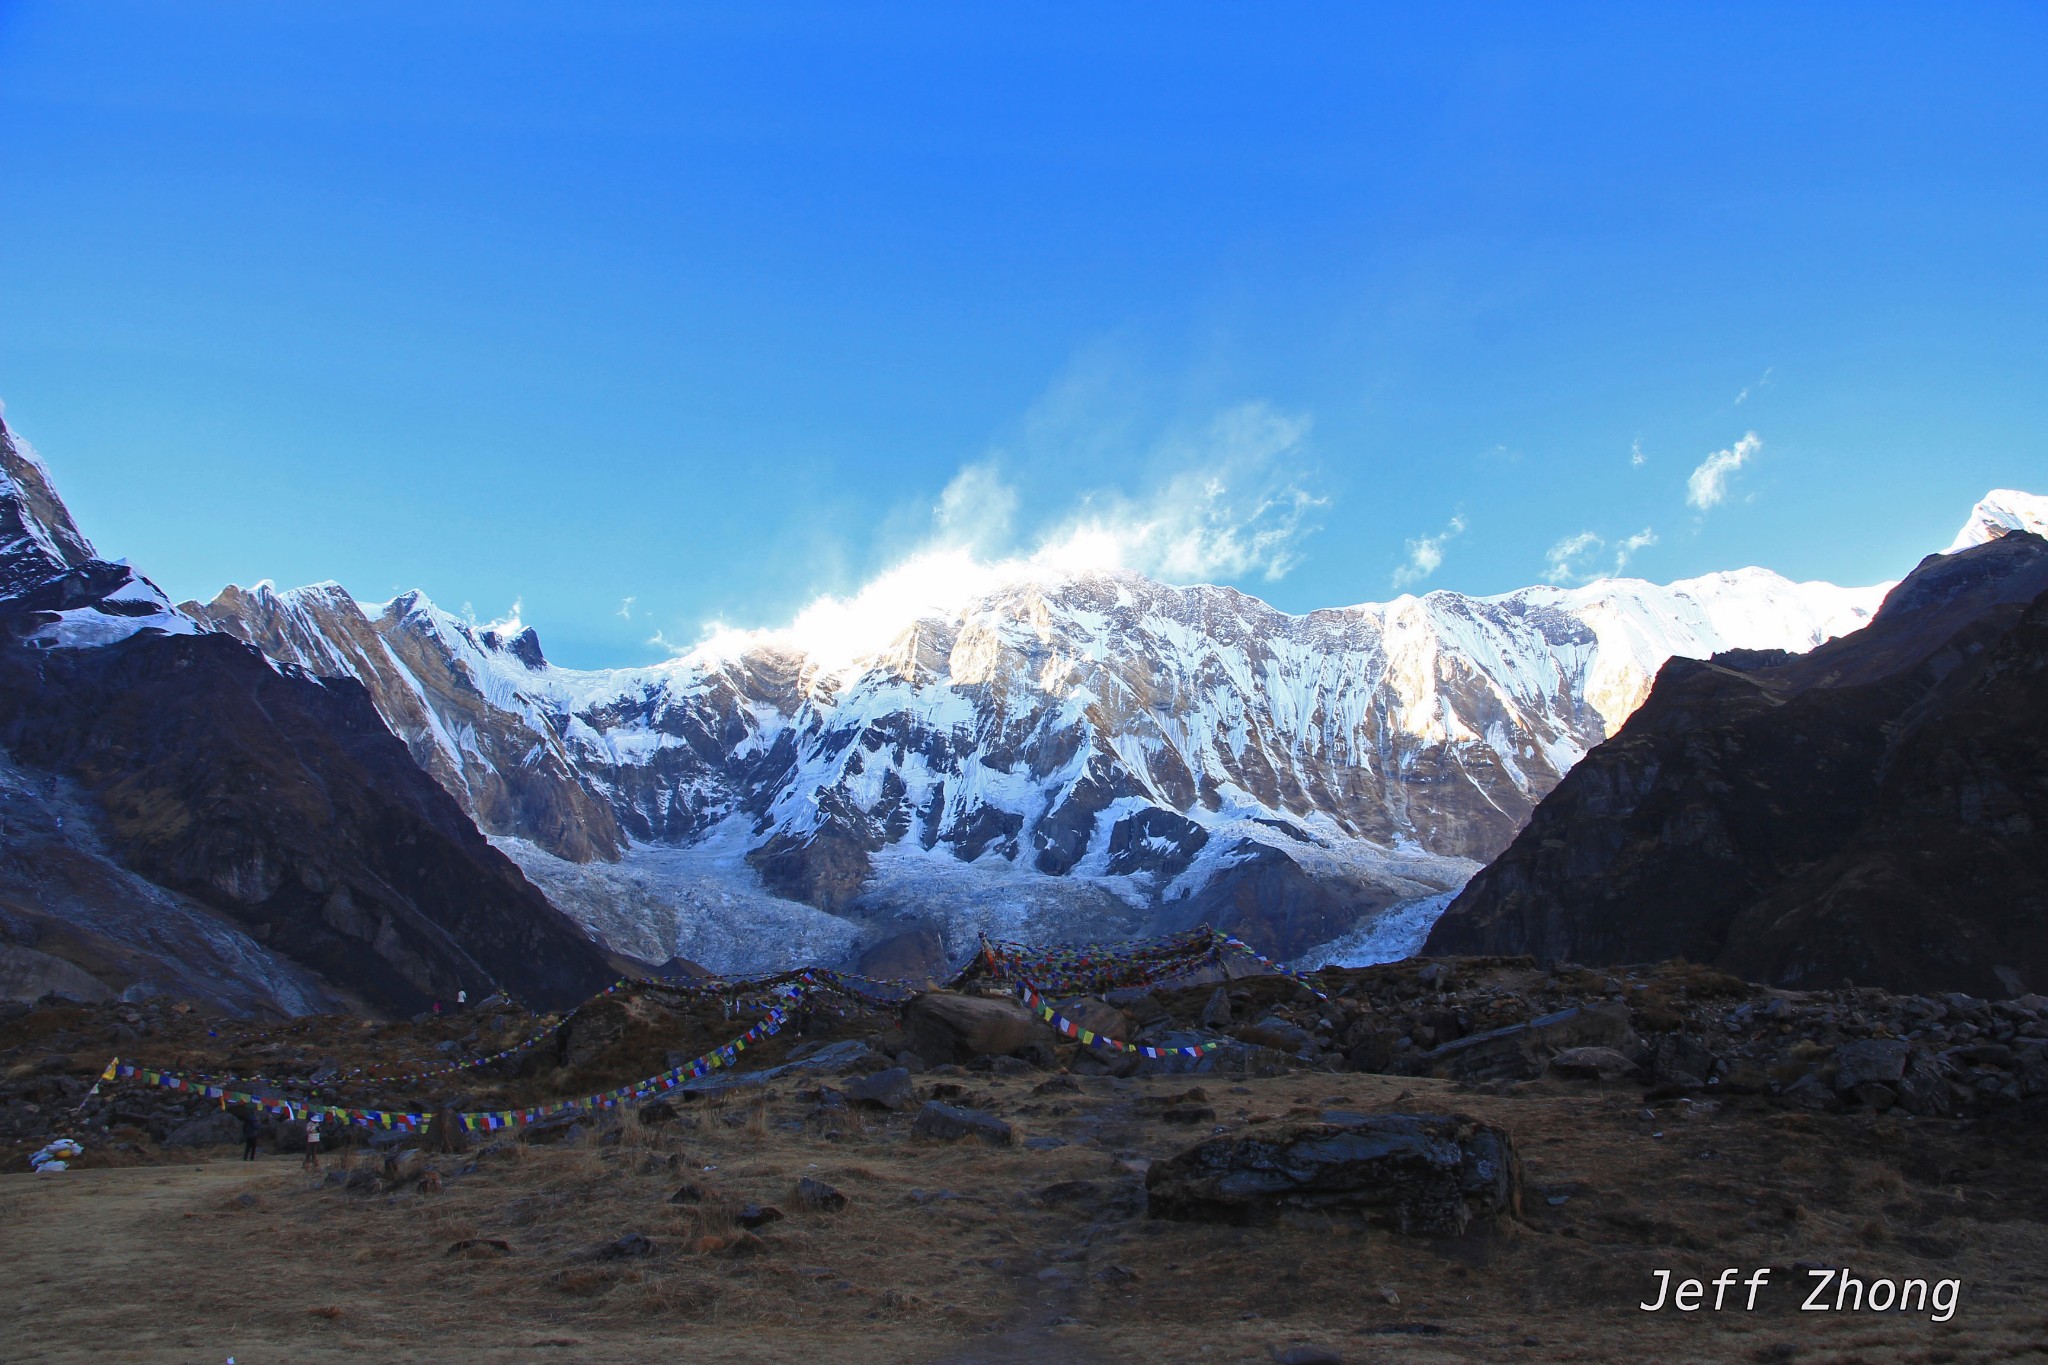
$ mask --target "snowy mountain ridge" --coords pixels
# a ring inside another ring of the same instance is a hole
[[[739,966],[727,918],[771,918],[856,952],[922,932],[954,945],[976,925],[1040,938],[1146,932],[1208,918],[1289,954],[1351,934],[1392,909],[1450,892],[1508,840],[1561,774],[1635,708],[1666,657],[1740,647],[1802,650],[1863,623],[1885,591],[1799,583],[1753,568],[1660,586],[1629,579],[1476,598],[1444,592],[1291,616],[1232,588],[1167,586],[1127,572],[1039,573],[984,593],[949,615],[917,618],[850,658],[818,660],[782,632],[726,633],[686,656],[647,667],[583,671],[548,664],[530,629],[477,627],[410,593],[386,604],[358,604],[335,584],[290,591],[231,589],[193,614],[303,668],[361,678],[416,755],[565,907],[625,951]],[[517,778],[554,798],[489,804],[478,797]]]
[[[2048,497],[2009,489],[1992,490],[1979,501],[1955,539],[1943,553],[1950,554],[1987,542],[2013,530],[2021,530],[2048,537]]]

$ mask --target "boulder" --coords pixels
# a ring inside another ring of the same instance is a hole
[[[1393,1062],[1401,1036],[1391,1029],[1364,1027],[1355,1031],[1346,1059],[1352,1070],[1378,1074],[1387,1071]]]
[[[425,1169],[426,1153],[417,1147],[403,1149],[386,1156],[383,1165],[383,1177],[388,1184],[395,1186],[415,1177]]]
[[[1143,1042],[1161,1049],[1174,1049],[1207,1043],[1222,1044],[1194,1057],[1175,1052],[1163,1057],[1134,1059],[1133,1074],[1152,1075],[1212,1074],[1218,1073],[1278,1075],[1295,1060],[1290,1054],[1202,1032],[1174,1030],[1145,1035]]]
[[[1856,1090],[1859,1086],[1872,1083],[1893,1086],[1903,1078],[1910,1053],[1909,1045],[1901,1039],[1867,1039],[1845,1043],[1835,1049],[1836,1090],[1846,1093]]]
[[[428,1150],[444,1154],[466,1153],[471,1145],[469,1132],[462,1125],[460,1114],[452,1108],[444,1108],[436,1113],[429,1123],[424,1137]]]
[[[909,1069],[902,1067],[892,1067],[866,1075],[850,1078],[842,1092],[846,1101],[855,1105],[898,1111],[908,1106],[915,1098]]]
[[[163,1139],[164,1146],[184,1146],[239,1145],[243,1142],[241,1120],[233,1114],[219,1109],[211,1109],[176,1126]]]
[[[1206,1029],[1217,1030],[1223,1029],[1234,1021],[1228,995],[1225,987],[1217,986],[1203,1008],[1199,1020],[1201,1026]]]
[[[1622,1049],[1634,1040],[1627,1007],[1616,1004],[1571,1007],[1521,1023],[1456,1039],[1426,1053],[1418,1060],[1424,1074],[1474,1083],[1530,1079],[1540,1074],[1550,1057],[1569,1048],[1595,1046]]]
[[[955,1107],[936,1100],[926,1103],[913,1122],[912,1131],[915,1136],[952,1141],[973,1136],[996,1145],[1012,1145],[1015,1139],[1011,1125],[993,1116],[976,1110]]]
[[[1276,1015],[1269,1015],[1261,1019],[1233,1030],[1234,1036],[1246,1043],[1294,1054],[1315,1041],[1309,1030]]]
[[[1635,1065],[1627,1056],[1610,1047],[1578,1047],[1564,1050],[1550,1059],[1549,1069],[1560,1075],[1580,1079],[1611,1081],[1627,1076],[1635,1070]]]
[[[592,1259],[601,1260],[634,1259],[653,1255],[657,1249],[657,1243],[642,1234],[635,1232],[626,1234],[615,1240],[592,1249]]]
[[[1949,1117],[1954,1108],[1951,1084],[1952,1069],[1939,1058],[1923,1054],[1912,1055],[1903,1074],[1893,1088],[1897,1094],[1897,1105],[1908,1112],[1921,1117]]]
[[[1520,1214],[1520,1167],[1508,1133],[1463,1115],[1376,1115],[1356,1124],[1310,1124],[1253,1136],[1212,1138],[1151,1167],[1146,1174],[1148,1210],[1153,1217],[1246,1225],[1274,1222],[1287,1212],[1351,1214],[1411,1234],[1459,1234],[1476,1222],[1488,1225]]]
[[[1831,1108],[1833,1098],[1828,1089],[1817,1074],[1810,1072],[1794,1080],[1781,1091],[1780,1098],[1798,1107],[1817,1111]]]
[[[844,1193],[827,1183],[808,1177],[800,1179],[796,1188],[796,1201],[799,1207],[808,1212],[839,1212],[846,1208],[849,1201]]]
[[[472,1237],[458,1240],[450,1244],[446,1254],[465,1256],[472,1259],[481,1259],[511,1254],[511,1248],[508,1242],[500,1238]]]
[[[903,1027],[913,1051],[929,1061],[963,1063],[979,1054],[1010,1054],[1034,1043],[1050,1042],[1053,1035],[1038,1017],[1012,999],[963,995],[949,992],[927,992],[914,997],[903,1009]]]
[[[587,1131],[581,1111],[572,1109],[559,1114],[540,1119],[518,1130],[520,1139],[529,1144],[554,1144],[573,1145],[580,1141]]]
[[[1669,1031],[1657,1037],[1647,1064],[1654,1086],[1683,1090],[1699,1089],[1713,1072],[1716,1060],[1698,1035],[1683,1031]]]
[[[1054,1011],[1081,1028],[1118,1041],[1129,1041],[1137,1028],[1128,1015],[1099,997],[1082,996],[1065,999],[1051,1005]]]

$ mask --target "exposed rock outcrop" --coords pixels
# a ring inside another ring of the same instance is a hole
[[[1730,654],[1666,665],[1648,702],[1558,786],[1505,853],[1475,879],[1432,930],[1427,953],[1518,952],[1595,964],[1682,957],[1781,985],[1879,984],[1895,990],[1962,990],[1998,997],[2048,985],[2048,683],[2048,540],[2015,531],[1924,563],[1891,594],[1869,628],[1802,656]]]
[[[39,462],[0,425],[0,743],[9,753],[8,791],[22,768],[55,775],[94,807],[96,834],[125,868],[225,919],[242,937],[312,970],[344,991],[405,1014],[464,988],[478,996],[502,986],[537,1005],[567,1004],[608,981],[609,964],[482,835],[385,727],[362,686],[351,678],[319,682],[298,670],[279,670],[252,646],[197,626],[128,566],[101,561],[73,524]],[[49,830],[47,866],[89,870],[115,899],[134,894]],[[62,896],[44,897],[46,877],[21,891],[40,900],[14,916],[42,941],[37,919],[74,917]],[[37,821],[33,790],[6,805]]]
[[[1295,1127],[1268,1134],[1210,1139],[1151,1167],[1145,1176],[1149,1211],[1154,1217],[1245,1224],[1269,1223],[1289,1212],[1360,1215],[1405,1233],[1455,1235],[1477,1222],[1498,1223],[1520,1212],[1521,1176],[1514,1145],[1505,1130],[1462,1116],[1391,1114]]]

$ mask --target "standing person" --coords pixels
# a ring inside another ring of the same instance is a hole
[[[456,1000],[458,1012],[466,1012],[467,1004],[467,998],[466,989],[458,991]]]
[[[305,1126],[305,1154],[301,1169],[319,1171],[319,1152],[321,1137],[319,1115],[315,1114],[309,1117]]]
[[[260,1110],[253,1105],[244,1113],[242,1131],[244,1147],[242,1160],[254,1162],[261,1133],[261,1126],[259,1120]]]

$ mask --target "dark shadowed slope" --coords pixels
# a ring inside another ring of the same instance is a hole
[[[1969,550],[1925,560],[1889,597],[1870,627],[1801,656],[1734,653],[1667,664],[1646,703],[1613,738],[1594,749],[1538,808],[1525,831],[1456,900],[1428,938],[1427,953],[1512,952],[1598,964],[1683,956],[1784,985],[1878,984],[1894,989],[1959,989],[2001,995],[2048,985],[2048,540],[2017,531]]]
[[[201,631],[130,567],[100,560],[57,499],[43,466],[0,425],[0,742],[19,765],[65,776],[98,805],[98,832],[119,862],[155,883],[215,911],[264,948],[318,972],[330,984],[384,1008],[408,1011],[464,988],[476,995],[500,986],[535,1004],[565,1004],[603,985],[612,975],[604,958],[478,831],[387,730],[358,683],[326,682],[274,667],[256,650],[226,635]],[[101,930],[124,915],[138,937],[148,932],[155,909],[141,904],[99,908]],[[54,897],[40,907],[47,913],[74,902]]]

